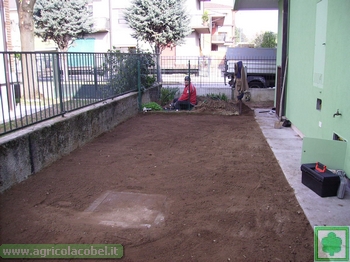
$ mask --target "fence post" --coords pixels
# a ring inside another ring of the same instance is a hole
[[[137,64],[137,78],[138,94],[138,108],[140,112],[142,109],[142,105],[141,103],[142,99],[141,86],[141,82],[140,65],[140,59],[138,59]]]
[[[54,60],[53,62],[54,80],[55,91],[57,92],[58,91],[60,107],[61,113],[63,117],[64,111],[63,98],[62,94],[61,77],[60,63],[59,61],[60,57],[60,53],[57,52],[56,55],[53,56]],[[64,57],[63,58],[64,60]],[[56,94],[57,96],[57,93]]]
[[[191,69],[190,64],[190,59],[188,62],[188,68],[189,84],[189,88],[188,86],[189,90],[188,103],[188,110],[192,109],[191,108],[191,104],[190,101],[191,103],[190,97],[191,99],[191,90],[190,86],[191,88],[191,85],[190,72],[191,74],[190,69]]]
[[[93,54],[93,68],[94,82],[95,90],[97,90],[98,86],[98,80],[97,67],[96,54]]]
[[[156,57],[157,63],[156,61],[157,77],[157,81],[158,83],[162,81],[161,73],[161,69],[160,58],[161,60],[159,47],[156,43],[155,48]]]

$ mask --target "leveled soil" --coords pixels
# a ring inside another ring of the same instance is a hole
[[[125,247],[123,261],[313,261],[313,231],[258,125],[254,118],[253,111],[243,104],[242,114],[238,116],[228,114],[233,110],[206,110],[197,108],[190,112],[141,113],[59,160],[50,166],[0,195],[1,221],[1,243],[52,243],[121,244]],[[122,192],[148,197],[159,196],[158,206],[148,205],[148,209],[140,209],[135,214],[136,202],[125,202],[128,206],[123,209],[126,219],[123,223],[118,222],[122,215],[110,205],[110,213],[119,215],[100,218],[86,211],[95,201],[108,192],[115,195]],[[152,209],[162,215],[160,219],[135,226],[135,216],[142,216]]]

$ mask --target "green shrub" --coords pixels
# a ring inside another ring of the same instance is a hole
[[[161,94],[160,101],[161,105],[165,105],[172,101],[179,92],[179,88],[162,88],[161,90]]]
[[[150,69],[155,66],[155,62],[151,53],[144,52],[140,50],[129,49],[129,53],[122,53],[113,46],[113,50],[109,50],[105,57],[102,70],[102,74],[108,76],[108,84],[115,92],[117,94],[125,93],[125,92],[137,89],[138,81],[138,62],[140,62],[140,68],[141,88],[147,88],[151,86],[155,81],[155,77],[151,73]]]
[[[221,95],[221,100],[226,101],[228,100],[227,96],[224,94]]]
[[[147,88],[151,87],[156,80],[155,76],[146,75],[144,83],[145,88]]]
[[[151,111],[158,111],[162,110],[162,107],[158,104],[155,102],[150,102],[148,103],[142,104],[142,108],[149,108],[153,110]]]
[[[207,98],[208,97],[214,100],[218,100],[227,101],[228,99],[226,95],[224,94],[218,93],[220,94],[207,94]]]

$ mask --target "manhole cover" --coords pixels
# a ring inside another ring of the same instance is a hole
[[[145,194],[128,192],[117,192],[107,191],[107,192],[94,201],[85,211],[84,214],[89,213],[89,219],[92,219],[95,223],[111,226],[115,226],[127,228],[150,227],[161,224],[164,220],[165,204],[166,197],[162,195]]]

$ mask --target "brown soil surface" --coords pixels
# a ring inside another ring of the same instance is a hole
[[[215,114],[228,115],[239,115],[239,104],[233,101],[226,101],[208,98],[209,97],[198,97],[197,104],[194,109],[193,111],[197,113]]]
[[[48,243],[123,244],[125,257],[120,261],[313,261],[313,231],[258,125],[254,118],[253,111],[243,104],[242,115],[196,114],[197,109],[188,113],[142,113],[102,135],[2,194],[0,203],[1,211],[1,243]],[[161,222],[149,226],[129,227],[118,224],[100,223],[85,211],[97,199],[107,192],[129,192],[160,196],[166,199],[161,206],[164,218]]]

